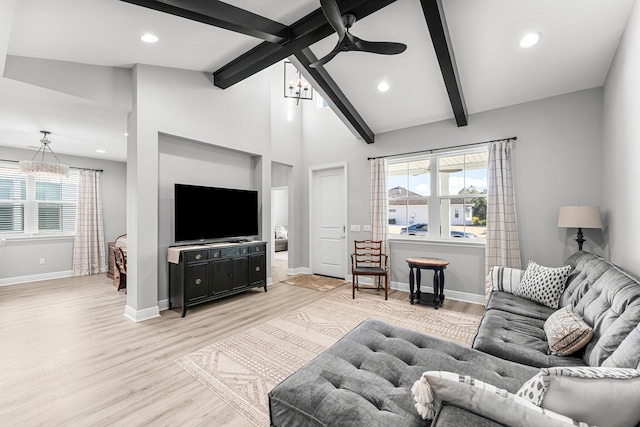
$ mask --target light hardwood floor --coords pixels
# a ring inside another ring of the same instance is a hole
[[[132,322],[123,316],[127,296],[122,292],[117,292],[105,275],[67,278],[0,287],[0,426],[252,426],[246,419],[174,362],[178,358],[220,339],[312,302],[325,295],[314,290],[279,283],[269,286],[267,294],[261,288],[189,309],[185,318],[180,318],[180,309],[163,311],[160,317],[139,323]],[[446,300],[444,308],[481,315],[483,306]],[[275,282],[286,277],[286,261],[278,261],[272,275]],[[391,291],[390,298],[409,300],[406,292]]]

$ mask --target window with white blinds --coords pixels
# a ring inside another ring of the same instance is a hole
[[[0,163],[0,235],[7,235],[69,235],[75,232],[78,187],[78,171],[71,170],[68,177],[57,177],[30,175],[21,174],[16,163]]]

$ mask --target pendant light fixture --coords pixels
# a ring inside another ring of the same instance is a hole
[[[313,100],[313,88],[310,84],[304,77],[301,72],[297,70],[291,62],[285,60],[284,65],[284,98],[292,98],[296,99],[296,105],[298,105],[300,100]]]
[[[40,131],[43,135],[40,147],[34,156],[31,161],[20,161],[19,164],[20,172],[28,174],[48,175],[57,176],[62,176],[67,177],[69,173],[69,166],[61,163],[57,156],[50,147],[51,141],[46,137],[51,133],[48,131]],[[50,152],[57,162],[45,162],[44,157],[47,150]],[[36,158],[41,151],[42,153],[40,160],[36,160]]]

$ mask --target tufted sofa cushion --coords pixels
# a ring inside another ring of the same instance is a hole
[[[640,283],[603,258],[584,252],[576,252],[564,263],[572,266],[572,272],[567,280],[566,288],[560,299],[560,307],[571,305],[576,313],[593,329],[593,337],[583,350],[574,355],[561,357],[551,355],[543,328],[544,322],[554,310],[505,292],[494,291],[486,307],[486,311],[473,344],[473,348],[510,360],[538,367],[571,366],[587,365],[592,366],[614,366],[635,369],[640,361],[637,344],[640,339],[637,332],[631,333],[640,323]]]
[[[496,309],[492,309],[485,312],[473,344],[474,348],[501,358],[523,364],[536,367],[569,366],[584,366],[585,363],[582,358],[574,356],[557,356],[551,354],[544,329],[544,320],[533,318]]]
[[[573,266],[572,273],[567,281],[567,286],[560,300],[560,306],[570,305],[574,306],[574,310],[594,330],[592,339],[586,346],[583,357],[585,362],[591,366],[601,366],[608,358],[622,359],[614,356],[621,343],[640,322],[640,283],[608,261],[591,253],[579,252],[569,258],[568,263]],[[634,368],[637,366],[620,366]]]
[[[486,310],[496,309],[505,312],[525,316],[529,318],[541,320],[544,322],[556,309],[545,306],[520,296],[514,295],[507,292],[494,292],[486,307]]]
[[[424,424],[413,404],[411,387],[423,372],[431,370],[446,370],[468,375],[514,393],[526,381],[537,373],[538,369],[513,363],[451,342],[376,320],[369,319],[351,331],[335,344],[277,386],[269,394],[271,425],[281,427],[290,426],[365,425],[369,427],[382,426],[419,426]]]

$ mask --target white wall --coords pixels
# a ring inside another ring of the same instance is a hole
[[[35,280],[72,275],[73,238],[68,236],[63,238],[46,238],[42,239],[30,238],[13,240],[9,239],[0,255],[0,285],[20,283]],[[126,233],[126,163],[72,156],[60,155],[60,159],[71,166],[105,170],[100,176],[102,194],[105,243],[105,252],[107,242],[112,241],[120,235]],[[21,160],[33,158],[33,151],[6,147],[2,147],[0,158],[11,160]],[[45,265],[39,265],[39,258],[45,258]]]
[[[640,199],[637,195],[640,182],[640,78],[640,2],[636,1],[607,78],[604,91],[604,143],[602,152],[604,176],[603,199],[606,232],[612,261],[631,273],[640,277],[640,252],[637,244],[640,233],[640,223],[638,215],[640,211]]]
[[[253,157],[245,153],[162,134],[159,136],[158,227],[158,241],[159,245],[158,256],[159,273],[158,280],[158,299],[162,302],[168,299],[168,277],[167,250],[174,242],[174,183],[249,190],[253,190],[255,175]],[[203,201],[202,209],[218,209],[229,210],[229,215],[233,214],[229,207],[216,206],[214,201]]]
[[[331,111],[326,109],[305,108],[303,118],[304,168],[346,161],[348,165],[349,224],[369,224],[369,157],[451,146],[513,136],[519,138],[514,144],[513,161],[523,266],[530,259],[549,266],[559,266],[578,247],[572,239],[576,230],[557,229],[557,214],[560,206],[576,204],[601,205],[602,185],[602,168],[600,159],[602,146],[602,88],[597,88],[471,115],[468,126],[459,128],[450,120],[405,129],[378,135],[374,144],[369,145],[355,138]],[[446,289],[464,294],[483,295],[484,252],[483,247],[402,242],[391,242],[392,271],[390,279],[399,285],[408,283],[408,270],[404,261],[407,256],[427,256],[448,258],[451,262],[446,274]],[[586,230],[585,250],[602,253],[602,236],[592,230]],[[295,210],[304,222],[308,217],[308,198]],[[371,236],[368,232],[349,232],[349,246],[353,248],[353,240]],[[308,244],[301,249],[304,261],[308,264]]]
[[[128,238],[128,287],[126,315],[136,321],[157,316],[161,297],[160,271],[166,270],[164,249],[159,239],[160,171],[160,135],[166,135],[238,151],[252,157],[252,188],[259,190],[262,221],[260,225],[261,237],[270,238],[264,231],[270,229],[271,193],[271,92],[270,73],[259,73],[226,90],[215,88],[209,74],[136,64],[132,74],[134,108],[129,117],[128,127],[127,200],[131,203],[127,218]],[[207,176],[216,165],[214,161],[209,167],[200,167],[198,172]],[[244,177],[237,180],[243,183]]]
[[[288,188],[273,189],[273,208],[274,216],[272,221],[276,226],[280,225],[288,227]]]

